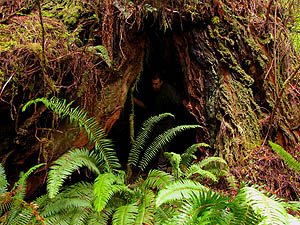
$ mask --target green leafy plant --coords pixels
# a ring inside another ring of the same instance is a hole
[[[236,197],[232,199],[208,188],[200,188],[191,183],[181,182],[173,184],[169,184],[165,189],[160,190],[156,199],[156,207],[165,207],[168,205],[170,208],[170,203],[174,206],[176,206],[176,211],[162,224],[190,224],[243,224],[247,225],[256,224],[291,224],[292,220],[297,225],[300,221],[288,214],[286,209],[280,200],[273,197],[274,196],[269,197],[252,187],[242,187]]]
[[[293,156],[289,154],[286,150],[279,145],[270,141],[269,142],[269,143],[271,147],[283,160],[289,168],[293,170],[297,173],[300,174],[300,162],[293,158]]]
[[[139,177],[130,183],[125,182],[125,172],[118,168],[110,140],[106,139],[102,131],[98,129],[97,123],[87,117],[86,113],[78,108],[73,109],[65,101],[54,98],[49,100],[42,98],[33,101],[25,105],[25,109],[32,103],[42,102],[49,108],[56,112],[62,117],[69,116],[71,122],[77,124],[86,130],[91,141],[95,143],[95,148],[91,151],[84,149],[73,149],[56,160],[50,169],[47,184],[48,195],[41,196],[33,203],[39,206],[38,218],[15,220],[21,211],[26,210],[22,215],[32,215],[33,210],[28,210],[23,203],[13,215],[9,215],[11,225],[13,221],[18,221],[18,224],[27,224],[31,219],[45,224],[99,224],[126,225],[135,224],[139,225],[148,224],[251,224],[289,224],[282,221],[291,221],[298,223],[296,218],[287,213],[286,208],[291,208],[292,204],[284,203],[276,198],[267,196],[252,187],[242,187],[236,197],[232,198],[213,191],[201,183],[202,178],[208,178],[215,181],[221,176],[226,176],[230,170],[224,160],[218,157],[209,157],[198,162],[194,162],[196,158],[195,153],[199,146],[209,147],[205,144],[201,143],[191,146],[181,155],[171,152],[166,153],[173,167],[172,174],[157,170],[151,170],[145,178]],[[141,169],[146,169],[146,164],[151,161],[154,154],[180,132],[187,128],[176,127],[154,137],[151,143],[150,138],[151,134],[160,120],[173,115],[169,114],[163,114],[146,121],[134,144],[129,156],[128,166],[137,166]],[[75,171],[84,166],[98,176],[94,181],[77,183],[65,187],[64,182]],[[2,207],[3,212],[14,208],[14,204]],[[0,180],[3,185],[2,191],[6,190],[5,178]],[[298,204],[293,204],[294,210],[299,209]],[[6,174],[0,168],[0,175]],[[22,184],[25,179],[19,179]],[[16,183],[17,188],[20,183]],[[144,160],[144,164],[140,163]]]
[[[200,180],[206,178],[210,179],[217,183],[218,177],[225,176],[229,176],[229,169],[227,164],[225,160],[219,157],[208,157],[196,163],[192,163],[196,158],[195,153],[198,147],[211,147],[204,143],[197,143],[187,148],[184,153],[180,154],[175,153],[171,152],[166,152],[165,155],[169,160],[172,166],[172,171],[174,175],[177,179],[181,177],[191,178],[193,176]]]
[[[98,175],[100,174],[100,170],[103,165],[102,162],[101,157],[97,154],[94,151],[90,152],[86,149],[74,149],[69,152],[65,154],[55,161],[51,167],[48,175],[47,184],[47,188],[50,199],[54,197],[59,193],[60,188],[63,186],[63,182],[72,175],[73,172],[84,166],[94,173]]]
[[[187,130],[191,129],[195,129],[201,127],[198,125],[183,125],[174,127],[167,130],[162,133],[157,135],[152,139],[151,138],[154,132],[154,127],[159,126],[159,122],[168,117],[175,117],[169,113],[166,113],[151,117],[144,122],[129,153],[128,164],[130,166],[138,166],[141,170],[145,170],[149,164],[161,149],[168,145],[178,134]]]

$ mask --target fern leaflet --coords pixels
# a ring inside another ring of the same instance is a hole
[[[159,151],[159,150],[163,148],[172,141],[173,138],[178,134],[189,129],[193,129],[201,127],[198,125],[182,125],[170,129],[157,136],[151,144],[146,150],[144,156],[141,160],[139,167],[142,170],[144,170],[155,156]]]
[[[128,161],[128,165],[132,165],[135,166],[137,165],[140,158],[141,153],[149,142],[150,137],[154,127],[162,120],[167,117],[175,117],[171,114],[169,113],[166,113],[151,117],[144,122],[132,147],[130,151]]]

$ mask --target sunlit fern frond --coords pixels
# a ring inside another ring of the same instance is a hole
[[[195,192],[199,192],[208,189],[198,182],[197,182],[190,180],[180,180],[169,184],[163,189],[159,191],[156,200],[156,207],[158,207],[163,204],[176,201],[180,201],[184,199],[190,198],[191,194]]]
[[[289,201],[287,202],[283,201],[280,203],[282,203],[285,209],[291,209],[291,210],[300,212],[300,202],[298,201]]]
[[[50,99],[44,98],[39,98],[28,102],[23,106],[22,111],[26,110],[30,105],[35,104],[41,102],[48,108],[58,114],[60,118],[68,117],[71,123],[77,125],[81,128],[84,128],[91,142],[94,142],[96,151],[99,153],[104,162],[106,166],[105,166],[108,171],[113,171],[116,169],[120,168],[120,164],[115,152],[113,148],[112,140],[106,138],[106,135],[94,117],[88,117],[86,112],[79,107],[73,108],[71,106],[72,102],[67,104],[67,101],[54,97]]]
[[[300,218],[297,218],[289,214],[288,217],[288,219],[287,224],[292,225],[300,225]]]
[[[135,219],[138,213],[138,208],[137,204],[133,203],[135,204],[129,204],[118,207],[113,215],[112,225],[124,225],[135,224]]]
[[[175,180],[175,178],[171,175],[170,174],[160,170],[150,170],[147,177],[143,184],[143,187],[149,189],[151,189],[150,188],[155,190],[155,189],[159,190],[163,188],[169,184],[174,182]]]
[[[141,170],[144,170],[155,156],[159,151],[159,150],[163,148],[170,143],[173,139],[175,137],[180,133],[181,133],[187,130],[199,128],[201,126],[195,125],[182,125],[169,129],[156,137],[150,145],[146,150],[138,166]]]
[[[218,193],[208,189],[203,189],[197,192],[191,192],[189,198],[183,200],[184,203],[177,210],[181,213],[175,213],[171,220],[173,224],[181,224],[185,225],[192,224],[211,224],[209,225],[218,224],[227,224],[226,221],[227,212],[226,210],[228,203],[228,198],[223,196]]]
[[[64,182],[73,172],[84,166],[88,168],[88,169],[96,174],[100,174],[99,168],[99,164],[101,164],[101,159],[95,154],[91,153],[86,149],[75,149],[63,155],[54,162],[54,165],[51,166],[48,176],[47,184],[47,188],[50,199],[51,198],[55,197],[58,193]]]
[[[150,141],[151,135],[153,133],[154,127],[158,125],[160,121],[168,117],[175,117],[171,114],[169,113],[165,113],[155,116],[151,117],[144,122],[140,130],[129,153],[128,161],[128,165],[133,166],[137,166],[138,162],[140,158],[141,152],[145,150],[146,146],[148,145]]]
[[[299,162],[290,154],[282,147],[279,145],[270,141],[269,142],[269,143],[271,147],[280,157],[286,164],[287,166],[298,174],[300,174],[300,162]]]
[[[155,195],[153,191],[149,190],[145,190],[142,197],[140,205],[138,207],[138,211],[134,224],[137,225],[145,225],[143,224],[152,225],[154,222],[154,217],[155,199]]]
[[[115,174],[111,173],[106,173],[102,174],[99,174],[95,181],[94,186],[95,201],[94,204],[95,209],[99,212],[103,210],[108,202],[112,197],[113,195],[117,193],[124,192],[130,193],[131,191],[128,187],[123,184],[118,183],[118,178]]]
[[[196,158],[195,154],[199,147],[211,147],[208,144],[204,143],[198,143],[194,144],[186,149],[182,155],[181,153],[181,163],[187,167],[189,167],[191,165],[192,161],[196,159],[197,157]]]
[[[0,162],[0,195],[3,194],[5,194],[7,192],[8,182],[6,176],[5,170],[2,164]]]
[[[252,187],[245,187],[241,189],[236,198],[235,201],[243,201],[247,204],[251,206],[255,212],[263,217],[263,221],[262,224],[287,224],[288,219],[289,221],[289,216],[282,203],[279,202],[269,197],[268,197],[259,191]]]

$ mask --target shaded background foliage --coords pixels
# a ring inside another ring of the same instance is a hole
[[[203,155],[217,154],[227,161],[233,173],[239,178],[267,185],[270,191],[291,199],[299,199],[299,178],[282,165],[281,161],[266,145],[266,140],[272,140],[284,146],[295,158],[299,159],[300,120],[299,77],[299,57],[291,40],[297,40],[298,1],[267,1],[261,0],[241,1],[215,0],[193,1],[157,1],[153,0],[143,1],[108,0],[102,1],[70,1],[50,0],[40,1],[4,0],[0,6],[0,78],[1,96],[0,111],[3,116],[0,120],[1,128],[1,158],[11,170],[9,176],[12,182],[20,170],[24,170],[38,162],[47,162],[46,166],[37,173],[35,178],[42,185],[48,165],[70,147],[82,147],[88,143],[86,135],[48,113],[44,107],[40,106],[27,113],[20,113],[23,104],[33,98],[53,95],[73,100],[98,119],[99,123],[108,131],[115,130],[120,118],[126,117],[126,101],[137,78],[141,80],[140,85],[148,82],[154,70],[162,72],[167,81],[175,85],[192,104],[191,116],[204,128],[197,134],[197,141],[209,143],[212,147],[211,152],[202,152]],[[119,144],[121,155],[126,151],[126,146]],[[129,139],[129,126],[123,128]],[[107,53],[96,47],[105,46]],[[29,186],[31,194],[36,190]],[[149,88],[145,85],[139,89]]]

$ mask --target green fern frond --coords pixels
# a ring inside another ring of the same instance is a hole
[[[32,211],[33,210],[25,209],[21,209],[18,213],[17,215],[13,215],[11,218],[9,217],[6,224],[9,225],[27,225],[31,223],[29,223],[34,217]],[[35,223],[33,224],[41,224],[33,220]]]
[[[258,224],[261,225],[265,223],[262,223],[263,219],[259,214],[255,213],[255,212],[251,206],[242,202],[241,202],[237,204],[234,202],[235,203],[230,203],[229,207],[231,212],[228,216],[227,220],[227,224],[238,225],[256,225]]]
[[[45,163],[41,163],[41,164],[36,165],[30,168],[25,174],[21,175],[21,177],[14,185],[12,189],[13,192],[18,186],[24,186],[26,185],[26,181],[29,176],[36,170],[42,166],[46,164]]]
[[[300,174],[300,162],[293,158],[293,156],[289,154],[286,150],[279,145],[270,141],[269,142],[269,143],[271,147],[280,157],[287,165],[287,166],[298,174]]]
[[[77,124],[80,128],[84,128],[91,142],[95,142],[95,149],[100,155],[105,163],[106,169],[110,172],[121,167],[115,151],[113,149],[113,145],[111,140],[107,139],[105,133],[100,127],[96,119],[92,117],[88,118],[87,113],[83,110],[78,107],[74,108],[71,108],[72,101],[69,105],[66,101],[55,97],[53,97],[49,100],[46,98],[39,98],[28,102],[23,106],[22,111],[26,110],[30,105],[35,104],[41,102],[48,108],[55,112],[62,118],[68,116],[71,123]]]
[[[186,199],[184,204],[179,208],[180,213],[176,215],[172,218],[173,224],[212,224],[226,224],[226,217],[227,213],[226,209],[228,204],[228,198],[221,195],[208,189],[203,189],[196,193],[191,193],[190,198]]]
[[[117,208],[115,214],[114,212],[113,218],[112,225],[124,225],[135,224],[135,219],[138,213],[138,206],[135,204],[129,204],[127,205],[121,206]]]
[[[154,192],[150,190],[146,190],[143,195],[141,204],[138,207],[138,212],[135,221],[134,225],[143,225],[145,224],[150,225],[154,223],[154,212],[155,204],[154,199],[155,201],[155,196]]]
[[[56,214],[56,215],[48,217],[45,221],[47,225],[58,225],[56,224],[63,225],[72,225],[87,224],[85,223],[81,223],[86,219],[87,215],[86,217],[87,212],[85,210],[76,208],[72,210]],[[73,221],[76,220],[78,221]]]
[[[163,188],[169,184],[174,182],[175,180],[173,176],[168,173],[165,172],[160,170],[152,170],[150,171],[149,172],[147,178],[144,182],[143,185],[143,187],[147,189],[152,188],[150,189],[155,189],[159,190]]]
[[[75,149],[65,154],[55,161],[53,166],[51,166],[48,176],[47,184],[47,188],[50,199],[51,198],[55,197],[58,193],[64,182],[73,172],[84,166],[86,166],[88,169],[97,174],[101,174],[98,168],[100,161],[93,153],[89,153],[88,149]]]
[[[93,205],[94,199],[94,192],[93,183],[81,182],[68,187],[58,194],[55,198],[48,200],[48,204],[44,205],[44,203],[42,203],[43,207],[41,207],[41,214],[45,219],[46,224],[53,225],[61,224],[65,224],[72,225],[70,224],[79,225],[100,224],[106,225],[109,218],[106,218],[106,214],[96,212]],[[38,201],[40,202],[45,202],[45,198]],[[110,209],[107,207],[106,212]]]
[[[18,224],[22,225],[33,224],[42,224],[43,219],[39,214],[37,210],[37,205],[30,203],[25,202],[23,199],[21,199],[16,195],[12,197],[11,202],[11,206],[5,215],[6,219],[4,224],[7,225],[14,225]]]
[[[8,182],[6,176],[5,170],[2,164],[0,162],[0,195],[3,194],[5,194],[7,192]]]
[[[142,170],[144,170],[155,156],[159,151],[161,149],[171,142],[174,137],[180,133],[190,129],[195,129],[201,127],[198,125],[182,125],[170,129],[157,136],[151,144],[146,150],[144,156],[141,160],[140,164],[137,166]]]
[[[223,159],[219,157],[208,157],[204,159],[196,164],[197,165],[201,168],[212,173],[213,174],[217,177],[226,176],[229,174],[229,168],[227,162]]]
[[[200,183],[189,180],[183,180],[181,181],[177,181],[170,184],[163,189],[158,192],[158,195],[156,199],[156,207],[158,207],[163,204],[166,203],[190,198],[190,197],[192,193],[202,191],[208,188],[205,187],[201,184]]]
[[[109,212],[111,214],[107,215],[103,213],[93,212],[92,212],[87,219],[86,224],[87,225],[108,225],[109,223],[110,218],[114,211],[107,209],[106,209],[105,213]]]
[[[251,206],[255,212],[263,217],[264,217],[262,224],[287,224],[287,222],[289,218],[288,214],[281,203],[274,200],[266,196],[262,193],[254,188],[250,187],[245,187],[241,189],[236,198],[235,201],[243,201]]]
[[[199,147],[211,147],[208,144],[204,143],[197,143],[187,148],[181,156],[182,160],[181,159],[181,163],[187,167],[189,167],[194,159],[198,158],[194,155],[196,151],[197,151]]]
[[[96,179],[94,185],[94,190],[95,198],[94,205],[95,209],[99,212],[103,210],[108,202],[116,192],[125,192],[130,193],[131,191],[128,187],[123,184],[118,184],[118,178],[115,174],[111,173],[106,173],[104,174],[100,174]]]
[[[186,177],[189,178],[193,175],[197,174],[201,177],[199,178],[206,178],[210,179],[215,182],[219,181],[218,180],[218,178],[212,173],[206,170],[203,170],[199,165],[195,164],[193,165],[189,168],[188,169],[186,172]]]
[[[171,207],[160,207],[156,208],[155,213],[155,223],[153,224],[164,225],[173,225],[177,223],[171,220],[179,214],[178,211],[175,211],[175,207],[169,206]]]
[[[65,213],[69,211],[72,211],[76,209],[85,210],[91,210],[93,209],[92,202],[91,200],[78,197],[76,198],[70,198],[64,197],[66,198],[60,198],[55,201],[49,202],[49,205],[43,209],[42,214],[46,219],[52,217],[52,218],[61,213]],[[70,217],[73,217],[73,215],[70,215]]]
[[[156,116],[151,117],[144,122],[140,130],[139,131],[135,141],[129,153],[128,161],[128,165],[133,166],[137,166],[138,162],[139,161],[141,152],[144,151],[145,148],[148,143],[155,126],[158,125],[159,122],[168,117],[174,117],[172,114],[168,113],[164,113]]]

